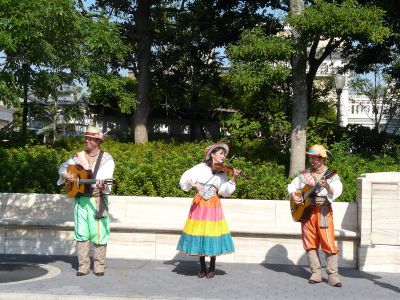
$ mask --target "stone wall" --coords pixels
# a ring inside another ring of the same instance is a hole
[[[191,203],[191,198],[132,197],[125,196],[110,196],[111,233],[107,256],[113,258],[170,260],[195,259],[178,253],[176,249],[180,233],[186,220]],[[218,261],[235,262],[283,264],[298,264],[307,265],[307,259],[302,247],[300,225],[292,221],[288,201],[280,200],[252,200],[222,199],[225,216],[233,236],[236,252],[232,254],[221,256]],[[0,197],[0,253],[29,254],[68,255],[74,254],[72,200],[63,195],[31,194],[12,194],[2,193]],[[340,266],[357,267],[357,249],[359,241],[359,232],[357,228],[357,203],[333,203],[336,239],[340,249]]]
[[[374,173],[364,174],[357,179],[358,222],[360,234],[360,243],[358,251],[359,259],[359,268],[364,271],[379,272],[400,272],[400,220],[399,216],[400,206],[400,172],[383,172],[381,173]]]

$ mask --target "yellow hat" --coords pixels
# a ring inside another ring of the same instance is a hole
[[[211,152],[215,149],[215,148],[220,147],[224,149],[226,153],[226,155],[228,155],[229,149],[229,145],[226,143],[222,142],[218,142],[212,145],[207,146],[205,150],[205,158],[206,160],[210,159]]]
[[[96,138],[102,140],[104,139],[104,135],[100,129],[98,127],[94,126],[88,126],[84,135],[85,136]]]
[[[324,158],[328,157],[327,156],[327,152],[329,152],[324,146],[317,144],[310,146],[308,150],[309,151],[304,152],[308,155],[316,156],[320,156]]]

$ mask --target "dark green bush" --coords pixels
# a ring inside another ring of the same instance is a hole
[[[61,161],[60,159],[64,156],[64,152],[38,145],[29,147],[5,149],[0,149],[0,157],[1,155],[0,168],[1,172],[0,177],[0,192],[41,193],[57,193],[59,190],[55,184],[58,177],[57,172],[58,166]]]
[[[185,143],[163,142],[151,142],[145,145],[138,145],[107,140],[102,146],[104,150],[110,152],[114,158],[116,165],[114,176],[116,183],[114,194],[120,195],[178,197],[191,195],[181,190],[179,186],[179,180],[183,172],[203,160],[204,152],[207,143]],[[53,193],[63,192],[63,187],[57,187],[56,183],[58,176],[57,171],[60,164],[77,151],[83,148],[82,139],[70,139],[64,141],[60,141],[51,148],[44,146],[33,146],[24,148],[0,149],[0,153],[3,158],[0,164],[2,171],[1,175],[0,192],[20,192]],[[238,157],[233,162],[235,166],[244,170],[252,176],[252,180],[239,179],[237,191],[231,197],[244,198],[269,199],[285,199],[287,179],[285,175],[285,167],[272,162],[255,162],[243,157]],[[249,152],[257,146],[248,146]]]
[[[331,168],[336,170],[341,178],[344,187],[342,195],[339,200],[342,201],[355,201],[356,197],[356,180],[361,174],[366,173],[399,171],[399,162],[398,155],[393,156],[385,155],[371,155],[367,157],[361,154],[351,154],[352,145],[347,142],[341,142],[330,145],[330,150],[332,153],[332,157],[327,161]],[[399,146],[397,150],[400,150]]]
[[[203,160],[206,142],[197,143],[153,142],[143,145],[106,140],[101,147],[112,154],[116,163],[115,176],[116,184],[112,193],[119,195],[175,197],[190,196],[194,193],[183,192],[179,186],[179,180],[183,172]],[[0,148],[1,159],[0,164],[0,192],[64,193],[63,187],[58,187],[56,183],[58,176],[57,171],[60,164],[77,151],[84,148],[82,139],[61,140],[52,146],[33,145],[21,148]],[[289,162],[289,156],[270,145],[264,145],[262,141],[256,140],[243,145],[233,144],[230,155],[235,154],[239,155],[233,160],[232,165],[245,171],[253,179],[247,180],[240,178],[237,185],[237,189],[231,197],[246,199],[288,199],[286,187],[289,180],[286,176]],[[328,164],[331,168],[336,169],[341,178],[344,185],[344,192],[338,201],[356,201],[356,178],[363,173],[390,171],[398,171],[400,148],[396,145],[391,147],[391,153],[396,146],[396,155],[373,155],[353,154],[353,146],[348,140],[328,145],[332,155],[328,160]]]

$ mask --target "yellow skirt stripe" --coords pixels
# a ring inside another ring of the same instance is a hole
[[[214,221],[198,220],[188,219],[183,230],[184,233],[194,236],[220,236],[225,234],[229,234],[229,231],[227,223],[225,219],[218,221]]]

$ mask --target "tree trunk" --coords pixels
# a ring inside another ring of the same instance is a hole
[[[55,142],[57,138],[57,128],[58,114],[57,99],[55,99],[54,104],[54,111],[55,111],[53,123],[53,131],[54,129],[53,138],[53,142]]]
[[[293,38],[298,51],[292,58],[293,79],[293,98],[292,121],[291,146],[290,169],[289,175],[293,176],[299,171],[305,168],[306,133],[307,121],[307,76],[306,72],[307,58],[307,52],[306,47],[301,45],[301,37],[297,32],[293,31]],[[294,14],[301,14],[304,8],[304,0],[290,0],[290,12]]]
[[[191,120],[190,135],[191,141],[200,140],[202,137],[202,131],[198,116],[198,110],[197,106],[198,98],[198,92],[194,91],[191,96],[191,100],[190,119]]]
[[[29,68],[28,64],[24,63],[23,64],[22,68],[23,70],[23,101],[24,99],[23,106],[22,126],[22,131],[23,135],[27,135],[28,112],[28,88],[29,72]]]
[[[315,111],[314,110],[313,95],[313,83],[320,65],[317,61],[310,61],[309,59],[309,68],[308,73],[306,76],[306,85],[307,105],[307,117],[313,115],[314,115]]]
[[[149,92],[151,80],[150,75],[150,64],[151,46],[152,40],[150,28],[150,15],[151,1],[141,0],[137,0],[137,8],[135,16],[135,20],[138,39],[137,44],[138,74],[137,79],[138,83],[137,88],[137,98],[138,104],[133,115],[133,123],[131,119],[131,128],[133,126],[135,143],[138,144],[148,143],[148,138],[147,121],[150,107],[149,106]]]

